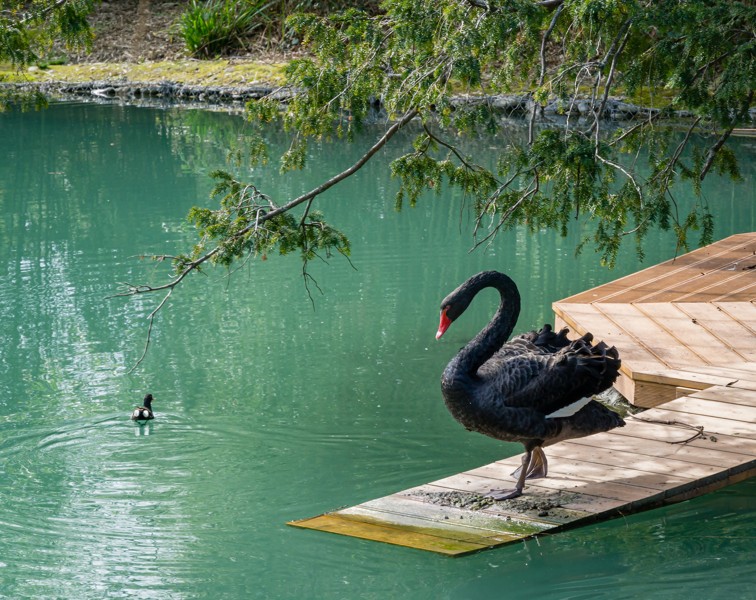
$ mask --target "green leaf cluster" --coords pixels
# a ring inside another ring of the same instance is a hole
[[[70,49],[85,49],[90,47],[93,37],[87,18],[99,0],[34,0],[30,2],[21,0],[0,0],[0,61],[6,61],[19,68],[42,59],[51,49],[54,41],[61,41]]]
[[[738,177],[735,157],[716,137],[725,138],[733,127],[746,123],[756,84],[755,41],[756,8],[753,3],[700,0],[566,0],[560,3],[525,0],[384,0],[379,15],[353,9],[325,16],[310,14],[292,16],[288,23],[299,34],[312,56],[292,62],[287,74],[296,97],[279,113],[274,99],[251,106],[253,118],[278,119],[296,138],[282,160],[282,171],[303,167],[307,140],[351,136],[370,120],[395,117],[416,109],[424,128],[412,149],[392,164],[391,173],[401,181],[396,206],[416,203],[426,191],[438,192],[447,185],[474,199],[479,234],[524,224],[532,230],[553,228],[565,236],[573,223],[589,219],[596,225],[589,238],[607,265],[613,265],[624,238],[632,235],[642,256],[642,239],[652,226],[673,231],[680,246],[688,245],[690,231],[700,230],[702,243],[711,239],[713,215],[702,199],[683,215],[674,200],[674,184],[687,179],[700,197],[700,183],[709,170]],[[534,131],[524,146],[507,146],[493,170],[480,167],[456,148],[455,136],[462,134],[500,135],[507,122],[501,108],[493,101],[458,102],[460,92],[487,98],[514,92],[524,94],[523,110]],[[641,97],[657,108],[610,130],[605,121],[617,96]],[[672,141],[680,132],[663,122],[675,110],[683,110],[696,119],[679,147]],[[687,148],[692,133],[713,135],[707,151]],[[550,102],[564,116],[556,123],[537,118]],[[636,159],[642,154],[648,157],[644,165]]]
[[[350,252],[350,244],[345,235],[325,222],[321,213],[307,210],[298,220],[291,212],[277,212],[275,206],[268,197],[251,184],[241,182],[228,172],[217,170],[210,175],[217,181],[210,197],[217,199],[220,208],[214,209],[195,207],[191,209],[188,218],[198,231],[199,240],[190,253],[173,257],[174,270],[178,276],[189,268],[198,268],[205,256],[214,264],[228,267],[240,259],[255,256],[265,259],[270,252],[277,251],[281,256],[298,251],[305,263],[317,257],[328,258],[335,252],[348,256]]]
[[[714,0],[383,0],[378,11],[358,8],[291,15],[286,24],[309,52],[289,64],[286,73],[291,98],[283,103],[278,94],[247,105],[254,132],[249,154],[256,160],[268,160],[262,125],[276,122],[291,134],[291,143],[280,158],[281,174],[306,167],[310,141],[351,140],[371,124],[412,124],[417,132],[411,147],[391,163],[391,174],[401,183],[395,206],[416,205],[429,191],[458,190],[475,212],[475,244],[491,240],[500,232],[519,225],[534,231],[553,229],[565,236],[573,226],[589,232],[577,248],[593,245],[605,264],[612,266],[624,241],[632,238],[641,257],[644,237],[654,226],[672,232],[681,248],[689,245],[694,231],[704,243],[712,240],[715,209],[707,205],[700,186],[709,171],[739,177],[737,162],[726,143],[733,128],[747,124],[756,86],[756,7],[753,2]],[[337,251],[348,255],[349,243],[344,234],[331,227],[312,205],[321,192],[358,169],[374,155],[370,153],[308,194],[277,207],[254,187],[217,172],[220,209],[195,209],[190,217],[200,233],[201,243],[175,266],[180,270],[206,256],[224,266],[251,254],[263,256],[274,248],[281,253],[300,252],[305,261]],[[504,136],[512,111],[529,124],[527,142],[506,144],[492,156],[469,157],[458,142],[468,135]],[[698,200],[690,210],[682,210],[674,198],[680,181],[690,182]],[[673,127],[668,120],[677,111],[685,111],[686,121]],[[295,219],[290,210],[306,201],[305,212]],[[639,100],[646,108],[632,107],[626,100]],[[694,147],[692,139],[706,141]]]

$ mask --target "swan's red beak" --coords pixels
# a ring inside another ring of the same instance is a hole
[[[445,332],[451,324],[452,320],[447,316],[445,309],[441,311],[439,328],[436,335],[436,339],[439,339]]]

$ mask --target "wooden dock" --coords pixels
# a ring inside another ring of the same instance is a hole
[[[554,304],[558,324],[565,324],[578,333],[590,332],[618,348],[624,364],[619,389],[635,404],[654,407],[628,419],[624,428],[547,447],[549,477],[529,481],[521,498],[496,502],[481,496],[490,489],[511,486],[511,472],[521,464],[519,455],[349,508],[289,523],[295,526],[390,543],[455,556],[691,498],[746,479],[756,474],[756,233],[738,235]]]

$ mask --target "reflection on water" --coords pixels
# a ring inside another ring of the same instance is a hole
[[[754,536],[753,481],[686,503],[454,561],[418,552],[285,527],[285,522],[392,492],[519,452],[518,448],[464,432],[445,411],[436,383],[447,360],[489,317],[496,295],[482,295],[444,343],[434,342],[439,300],[471,273],[491,267],[507,271],[520,283],[524,299],[519,329],[535,327],[551,318],[550,302],[639,268],[631,247],[614,273],[598,269],[591,254],[574,259],[577,232],[568,238],[515,231],[500,236],[490,248],[470,253],[469,223],[456,196],[431,197],[398,215],[392,210],[395,187],[388,174],[389,151],[346,184],[322,196],[322,209],[352,238],[354,270],[343,260],[311,266],[324,295],[316,294],[314,310],[304,289],[297,257],[275,257],[252,264],[229,279],[218,271],[178,289],[157,320],[148,357],[133,374],[126,374],[144,350],[147,317],[157,298],[107,299],[119,282],[159,281],[168,266],[137,258],[146,253],[174,253],[193,241],[184,217],[190,206],[205,202],[211,183],[205,174],[223,164],[226,148],[240,138],[245,126],[239,117],[196,111],[165,111],[108,106],[55,105],[43,113],[0,113],[6,156],[0,170],[0,598],[485,598],[586,598],[681,597],[706,589],[706,598],[744,598],[743,575],[753,576],[750,553]],[[242,172],[280,201],[313,186],[324,174],[340,171],[371,139],[313,149],[309,169],[292,180],[279,179],[275,165]],[[706,198],[720,210],[717,237],[755,228],[752,143],[738,140],[746,180],[740,185],[707,179]],[[156,419],[140,427],[128,418],[147,390],[154,394]],[[670,236],[651,235],[646,248],[649,265],[674,253]],[[273,144],[286,144],[278,132],[269,132]]]

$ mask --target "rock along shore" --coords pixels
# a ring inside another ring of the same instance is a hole
[[[4,88],[19,92],[37,91],[52,99],[111,100],[147,105],[189,104],[200,107],[217,106],[242,108],[248,101],[271,97],[285,104],[296,92],[292,88],[269,85],[237,86],[211,86],[161,82],[88,81],[84,82],[45,82],[0,84],[0,89]],[[452,104],[458,106],[488,103],[504,117],[520,118],[531,115],[536,105],[528,95],[508,95],[484,96],[460,95],[453,99]],[[588,117],[591,113],[590,102],[584,98],[550,100],[544,107],[540,108],[541,117],[547,119],[571,117]],[[644,119],[658,115],[660,109],[643,107],[617,99],[608,99],[601,118],[616,121]],[[673,111],[665,118],[676,119],[688,119],[695,116],[688,111]],[[756,121],[756,107],[749,110],[752,123]]]

